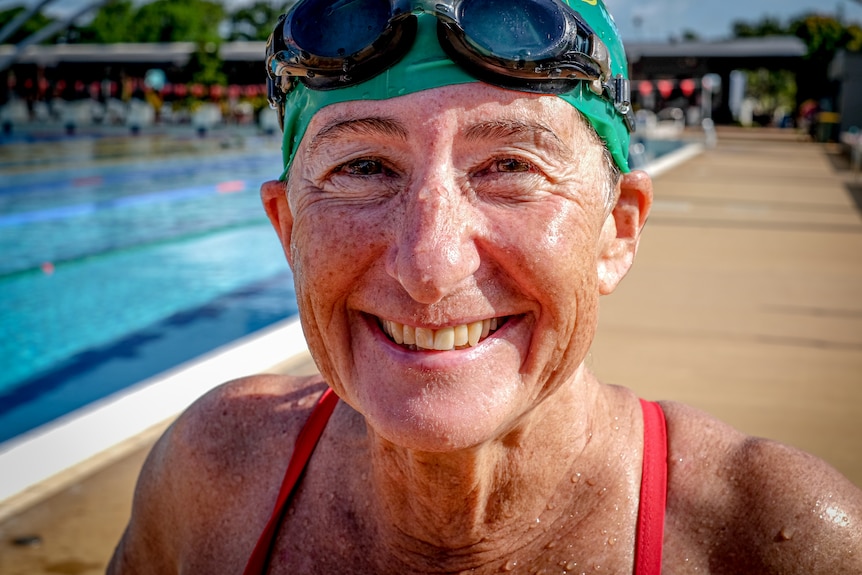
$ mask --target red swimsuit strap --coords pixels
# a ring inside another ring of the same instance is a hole
[[[644,418],[644,437],[643,466],[636,537],[635,564],[634,574],[639,575],[659,575],[661,572],[664,526],[667,492],[667,442],[666,423],[663,411],[658,403],[640,400]]]
[[[267,524],[260,536],[243,573],[245,575],[261,575],[266,573],[275,537],[289,501],[295,490],[311,456],[339,399],[331,388],[327,388],[318,401],[309,418],[297,437],[293,454],[287,468],[273,511]]]
[[[663,411],[658,404],[641,400],[644,417],[644,439],[643,468],[637,528],[635,558],[635,575],[660,575],[666,498],[667,466],[667,452],[666,425]],[[266,526],[261,534],[242,575],[261,575],[266,573],[275,537],[290,499],[339,399],[331,389],[326,389],[297,438],[293,454],[289,463],[272,513]]]

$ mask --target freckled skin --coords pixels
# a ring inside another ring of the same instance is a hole
[[[153,449],[139,482],[132,519],[108,573],[240,573],[269,514],[294,440],[313,403],[327,383],[342,397],[280,528],[269,573],[492,573],[563,572],[632,573],[642,457],[642,421],[637,398],[626,389],[600,384],[583,364],[595,331],[598,296],[611,293],[631,266],[652,198],[650,179],[640,172],[626,175],[617,187],[615,208],[608,214],[604,189],[608,176],[599,142],[572,108],[555,97],[526,95],[477,84],[434,89],[387,101],[342,103],[322,110],[312,120],[286,184],[271,181],[262,187],[263,202],[294,272],[303,327],[322,376],[307,378],[256,376],[228,383],[201,399],[177,421]],[[862,494],[822,461],[775,443],[749,438],[691,408],[666,402],[670,458],[664,573],[862,573]],[[472,349],[444,352],[412,352],[395,345],[379,329],[378,318],[434,330],[493,317],[508,318],[497,332]]]

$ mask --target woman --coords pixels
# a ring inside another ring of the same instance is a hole
[[[650,179],[628,169],[629,108],[624,51],[601,0],[490,2],[382,7],[373,2],[329,3],[306,0],[279,22],[268,49],[271,95],[285,126],[285,175],[263,186],[262,199],[293,271],[302,324],[321,375],[309,378],[258,376],[228,383],[200,400],[175,423],[152,451],[138,484],[133,517],[108,571],[115,573],[607,573],[709,572],[747,573],[862,572],[861,493],[821,461],[774,443],[747,437],[702,413],[675,403],[643,403],[628,390],[600,383],[584,365],[596,326],[598,297],[612,292],[632,263],[652,199]]]

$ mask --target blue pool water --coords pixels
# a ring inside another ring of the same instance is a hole
[[[10,159],[0,151],[0,393],[0,442],[296,313],[292,281],[279,244],[264,215],[258,195],[260,182],[277,175],[281,157],[276,143],[261,139],[236,150],[207,149],[206,153],[177,153],[155,158],[131,157],[63,163],[45,161],[41,168]]]

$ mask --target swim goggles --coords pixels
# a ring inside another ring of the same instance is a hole
[[[266,59],[268,98],[283,125],[285,100],[299,81],[311,90],[332,90],[362,83],[390,68],[408,52],[417,34],[417,13],[436,15],[438,41],[450,59],[475,78],[496,86],[521,91],[546,94],[561,94],[571,91],[581,82],[586,82],[592,92],[610,102],[623,117],[629,132],[634,132],[634,118],[631,110],[629,81],[620,75],[612,77],[610,55],[606,46],[578,12],[558,0],[339,0],[302,0],[280,18],[267,43]]]

